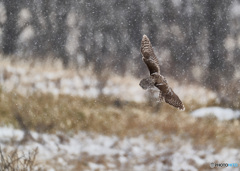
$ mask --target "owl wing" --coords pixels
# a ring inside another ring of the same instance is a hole
[[[145,63],[147,66],[150,72],[150,76],[153,73],[159,73],[160,75],[160,68],[158,60],[155,54],[154,53],[152,46],[150,41],[146,35],[143,35],[142,41],[141,44],[141,51],[143,58],[142,58]]]
[[[170,93],[166,95],[165,96],[164,98],[166,103],[167,103],[179,109],[184,111],[185,109],[185,108],[182,102],[176,94],[171,90],[171,93]]]

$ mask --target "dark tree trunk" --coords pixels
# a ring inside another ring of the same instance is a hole
[[[57,29],[55,33],[54,31],[53,43],[53,48],[55,48],[55,52],[57,52],[57,55],[62,59],[63,63],[64,66],[67,67],[69,63],[69,56],[67,53],[66,48],[66,44],[68,32],[68,28],[66,22],[66,21],[70,6],[70,2],[66,1],[58,0],[57,3],[57,7],[58,7],[56,19],[57,25]]]
[[[10,55],[14,53],[16,49],[17,45],[17,41],[19,33],[17,26],[18,15],[20,6],[19,5],[19,1],[15,0],[5,0],[3,1],[6,9],[6,12],[7,20],[4,26],[3,37],[3,53],[6,55]]]
[[[229,30],[228,25],[228,11],[230,3],[230,2],[222,0],[217,3],[215,1],[209,0],[208,0],[206,4],[206,27],[208,30],[208,44],[209,64],[208,69],[209,73],[207,77],[206,78],[206,82],[207,86],[216,91],[219,91],[221,86],[221,80],[226,74],[223,72],[228,72],[224,70],[225,59],[226,55],[226,50],[224,46],[224,41],[227,36],[228,30]]]

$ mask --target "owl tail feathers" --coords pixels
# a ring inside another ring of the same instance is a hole
[[[149,89],[154,88],[154,82],[151,77],[147,77],[147,78],[142,79],[139,84],[139,85],[145,90]]]

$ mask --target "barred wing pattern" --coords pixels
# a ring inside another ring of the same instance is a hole
[[[139,85],[144,89],[146,89],[151,88],[155,86],[156,87],[160,90],[159,95],[160,102],[161,101],[165,100],[165,102],[181,110],[185,110],[185,108],[182,102],[179,98],[174,92],[171,87],[169,87],[166,78],[161,75],[160,74],[160,68],[157,57],[155,55],[150,41],[146,35],[143,35],[143,36],[141,44],[141,51],[143,58],[142,58],[148,68],[150,73],[150,77],[145,78],[142,80],[141,81]]]
[[[141,44],[141,51],[143,58],[142,58],[145,63],[147,66],[150,72],[150,76],[151,74],[156,72],[160,74],[160,66],[158,62],[158,60],[155,54],[154,53],[151,43],[146,35],[143,35],[143,38]]]
[[[181,110],[185,110],[185,108],[182,102],[177,95],[173,92],[172,91],[172,95],[166,95],[164,99],[165,99],[165,102]]]

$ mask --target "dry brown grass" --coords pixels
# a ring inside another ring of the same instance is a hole
[[[33,151],[28,153],[28,155],[23,154],[21,155],[17,154],[19,153],[17,149],[9,153],[5,152],[4,153],[0,147],[0,170],[3,171],[26,171],[33,170],[33,169],[35,165],[35,159],[38,152],[38,149],[33,150]]]
[[[192,139],[195,143],[193,144],[200,145],[211,144],[217,147],[227,146],[234,147],[239,147],[240,135],[239,120],[221,122],[217,121],[213,118],[198,119],[190,117],[188,113],[178,111],[166,104],[163,104],[158,111],[147,103],[139,103],[123,101],[110,97],[102,96],[97,99],[90,99],[78,97],[74,97],[67,95],[60,95],[58,98],[50,94],[37,93],[25,97],[15,92],[8,92],[0,91],[0,109],[1,125],[10,124],[18,128],[40,132],[54,133],[58,131],[67,132],[76,132],[80,130],[95,132],[108,135],[117,135],[121,137],[130,136],[137,136],[141,134],[146,135],[151,132],[158,131],[162,132],[165,135],[178,135],[183,138],[188,139]],[[155,141],[162,141],[162,137],[155,137]],[[23,123],[17,119],[16,115],[20,117]]]

